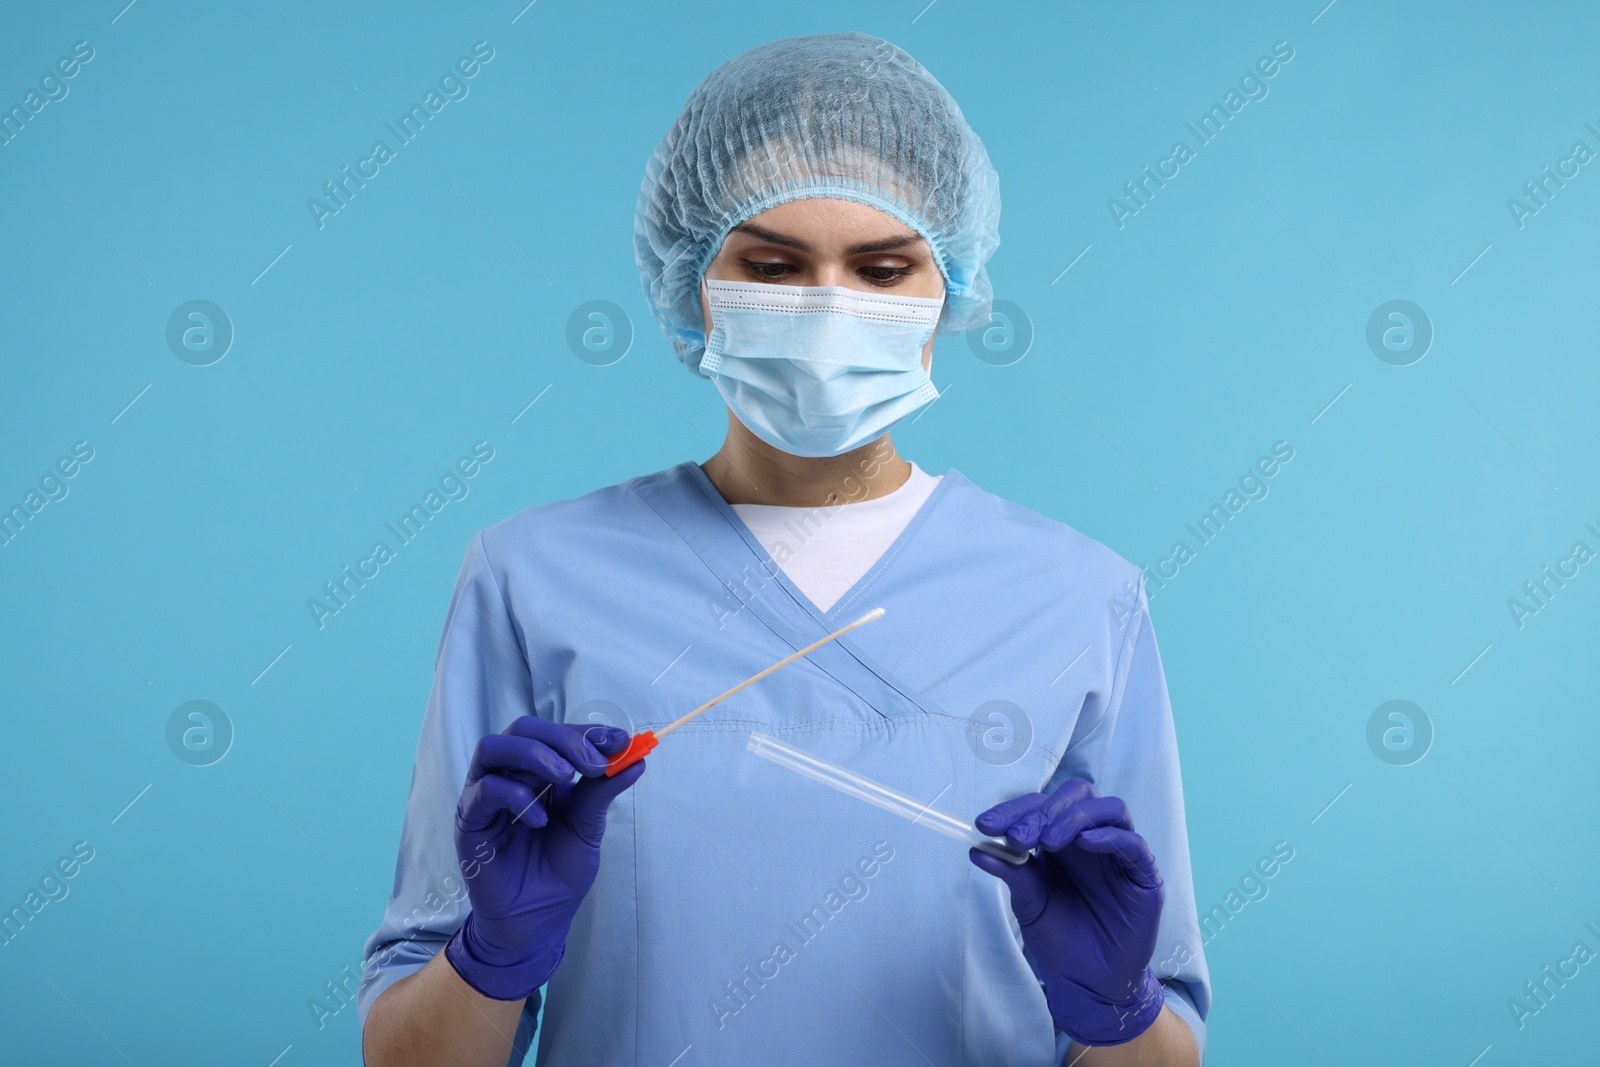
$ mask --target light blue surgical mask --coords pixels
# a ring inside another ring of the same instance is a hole
[[[841,287],[814,287],[705,280],[712,324],[700,370],[712,379],[731,410],[758,437],[782,451],[805,457],[834,457],[872,441],[939,395],[921,361],[922,349],[937,325],[943,300],[863,292]]]

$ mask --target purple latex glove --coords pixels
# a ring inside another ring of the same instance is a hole
[[[984,834],[1003,835],[1018,850],[1040,850],[1023,865],[1015,865],[973,848],[971,862],[1009,884],[1011,906],[1021,928],[1022,939],[1039,966],[1051,1015],[1060,1029],[1081,1045],[1118,1045],[1134,1039],[1153,1023],[1163,1008],[1163,988],[1148,964],[1156,946],[1164,889],[1155,861],[1143,838],[1135,833],[1126,805],[1116,797],[1100,797],[1088,781],[1074,777],[1051,794],[1031,793],[996,805],[978,816],[974,823]]]
[[[613,726],[576,727],[523,715],[501,733],[483,737],[476,748],[455,818],[456,852],[466,879],[471,909],[464,924],[445,946],[446,958],[465,981],[484,996],[500,1000],[526,999],[545,983],[561,961],[572,920],[597,875],[607,810],[612,801],[639,778],[646,766],[642,761],[609,778],[604,776],[608,756],[626,748],[629,734]]]

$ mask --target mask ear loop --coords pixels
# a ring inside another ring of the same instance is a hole
[[[699,292],[703,299],[708,321],[714,320],[716,307],[710,292],[709,284],[710,280],[705,273],[702,273],[699,284]]]
[[[716,333],[716,324],[715,320],[716,312],[710,297],[706,274],[702,271],[698,288],[704,310],[705,322],[703,327],[702,352],[701,362],[703,367],[706,356],[711,354],[710,349],[711,338]],[[702,376],[711,377],[702,370]]]
[[[697,294],[702,314],[701,362],[703,363],[706,354],[709,350],[710,337],[713,330],[708,287],[704,271],[702,271],[697,286]]]
[[[944,310],[948,306],[950,294],[948,281],[946,281],[945,289],[941,296],[941,302],[939,310],[930,329],[928,338],[922,342],[925,347],[929,341],[935,340],[939,334],[939,328]],[[933,385],[932,372],[933,351],[929,349],[928,356],[928,365],[925,371],[929,384]]]

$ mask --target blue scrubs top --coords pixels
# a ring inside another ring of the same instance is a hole
[[[381,991],[426,964],[470,910],[453,847],[453,817],[475,743],[521,716],[658,729],[729,686],[879,605],[888,614],[736,695],[662,740],[643,778],[611,807],[598,879],[575,919],[564,960],[546,987],[536,1063],[609,1065],[797,1062],[1060,1065],[1070,1042],[1055,1029],[1000,881],[972,866],[963,846],[763,761],[745,749],[752,729],[778,737],[970,819],[995,802],[1079,776],[1125,801],[1159,863],[1167,888],[1155,966],[1170,1006],[1193,1029],[1202,1052],[1211,991],[1196,924],[1177,748],[1168,697],[1139,569],[1075,530],[984,491],[952,469],[880,560],[826,613],[793,585],[693,461],[577,498],[532,508],[477,534],[468,547],[438,649],[435,677],[419,740],[393,888],[383,923],[369,938],[357,1005],[362,1024]],[[509,1063],[518,1065],[534,1040],[540,998],[529,999]]]

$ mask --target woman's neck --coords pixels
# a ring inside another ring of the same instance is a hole
[[[819,458],[800,457],[778,450],[757,437],[730,415],[728,433],[720,450],[701,466],[705,474],[729,504],[758,504],[798,507],[814,507],[858,502],[887,495],[904,485],[911,473],[911,464],[897,454],[888,435],[839,456]]]

